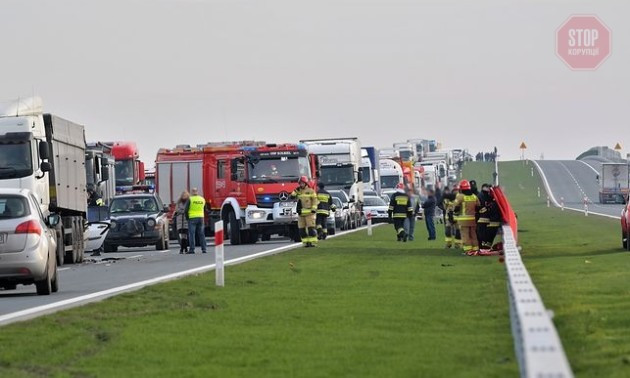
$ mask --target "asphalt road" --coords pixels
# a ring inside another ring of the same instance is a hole
[[[601,162],[591,160],[583,161],[572,160],[562,161],[540,160],[536,161],[548,183],[550,191],[558,204],[563,201],[566,208],[584,211],[584,198],[588,199],[589,212],[602,214],[613,217],[618,217],[620,216],[623,205],[607,204],[599,204],[599,185],[597,179],[597,172],[601,165]]]
[[[214,264],[214,249],[211,238],[207,254],[201,254],[199,250],[195,255],[179,255],[179,244],[171,242],[171,248],[166,251],[156,251],[150,248],[134,249],[122,249],[115,253],[104,253],[99,257],[90,257],[86,253],[86,260],[83,264],[65,265],[59,268],[59,292],[48,296],[36,296],[34,285],[18,286],[17,290],[0,291],[0,324],[12,321],[6,319],[20,311],[50,306],[57,309],[60,304],[68,302],[68,308],[77,305],[76,300],[82,298],[92,299],[91,295],[101,298],[100,293],[106,292],[110,289],[115,292],[118,288],[177,273]],[[270,241],[238,246],[225,245],[225,260],[243,257],[293,244],[286,238],[275,238]],[[102,295],[103,298],[112,295]],[[215,282],[208,282],[209,286]]]

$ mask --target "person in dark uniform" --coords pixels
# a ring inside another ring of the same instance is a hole
[[[398,241],[407,242],[407,237],[404,226],[405,220],[413,217],[414,210],[409,197],[404,190],[404,184],[399,183],[396,188],[396,193],[393,194],[391,198],[388,210],[388,216],[390,223],[393,221],[394,227],[396,231]]]
[[[327,228],[326,223],[331,211],[336,211],[335,207],[333,203],[332,197],[325,189],[325,185],[323,182],[319,182],[318,185],[317,198],[319,202],[318,204],[316,221],[318,238],[320,240],[325,240],[327,236]]]

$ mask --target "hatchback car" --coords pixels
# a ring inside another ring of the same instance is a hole
[[[110,217],[110,227],[105,240],[104,248],[105,252],[116,252],[119,246],[130,247],[142,247],[152,245],[158,250],[168,249],[169,238],[168,236],[169,224],[167,216],[168,210],[154,193],[135,193],[116,196],[111,202],[109,213]]]
[[[38,295],[47,295],[58,290],[56,251],[56,238],[54,228],[60,221],[59,216],[55,215],[44,217],[39,206],[39,202],[31,192],[25,189],[0,189],[0,287],[6,290],[14,290],[18,284],[28,285],[34,284]]]

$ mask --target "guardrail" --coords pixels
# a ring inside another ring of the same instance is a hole
[[[552,315],[544,306],[542,299],[531,278],[523,262],[510,226],[506,225],[502,227],[508,285],[508,291],[511,323],[516,353],[520,369],[521,377],[537,377],[572,378],[573,374],[559,337],[552,320]]]

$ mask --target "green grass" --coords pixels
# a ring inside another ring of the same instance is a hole
[[[546,207],[546,196],[538,174],[531,178],[531,166],[520,162],[505,162],[499,166],[501,184],[518,215],[519,223],[519,244],[523,246],[522,254],[526,265],[547,307],[555,312],[554,320],[574,372],[577,376],[592,377],[630,377],[630,253],[622,251],[619,221],[591,215],[587,217],[579,213]],[[465,177],[477,178],[478,182],[491,181],[492,165],[480,163],[467,163],[464,172]],[[541,199],[535,192],[541,187]]]
[[[63,376],[165,376],[298,376],[353,376],[502,377],[518,375],[510,330],[504,268],[495,258],[470,258],[442,248],[442,242],[428,243],[423,223],[418,223],[415,243],[396,243],[392,226],[377,227],[370,239],[364,231],[327,241],[316,249],[301,249],[226,268],[226,288],[215,288],[213,273],[155,286],[90,305],[0,329],[0,377]]]

